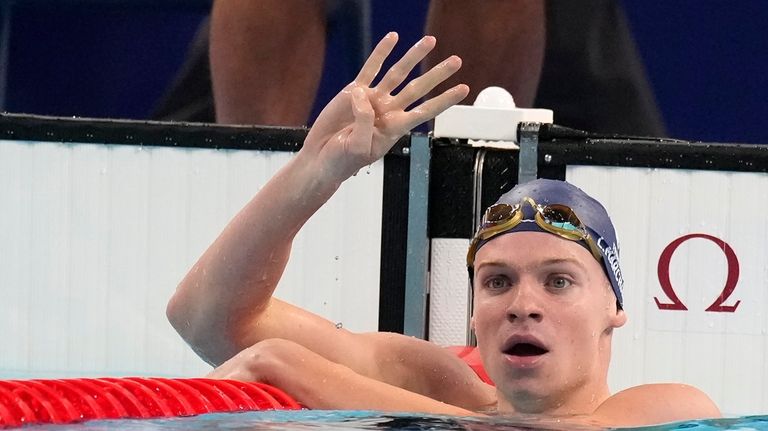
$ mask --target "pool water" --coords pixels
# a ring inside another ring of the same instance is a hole
[[[130,431],[173,430],[203,431],[208,430],[279,430],[283,431],[330,430],[409,430],[419,431],[440,430],[482,431],[499,430],[596,430],[601,428],[570,424],[561,420],[518,417],[502,417],[470,418],[443,416],[415,416],[411,414],[397,414],[368,411],[270,411],[216,414],[210,414],[187,418],[95,421],[73,425],[49,425],[25,427],[24,430],[38,430],[61,431],[65,430],[92,431],[101,430],[105,431],[126,430]],[[768,416],[750,416],[748,417],[682,422],[673,424],[639,428],[644,430],[655,431],[690,430],[694,431],[727,430],[768,430]]]

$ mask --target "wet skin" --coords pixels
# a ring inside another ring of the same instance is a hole
[[[552,234],[536,232],[518,232],[499,236],[488,242],[477,252],[475,264],[473,324],[486,370],[497,385],[500,409],[524,413],[569,414],[590,414],[611,395],[606,382],[612,332],[626,322],[626,314],[616,308],[616,299],[600,264],[588,250],[575,242],[559,238]]]

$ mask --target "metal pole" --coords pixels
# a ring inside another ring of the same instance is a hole
[[[429,179],[430,158],[429,137],[422,134],[411,134],[410,154],[409,198],[407,232],[407,247],[404,316],[404,334],[424,339],[426,334],[427,311],[427,299],[429,291],[429,283],[428,260],[429,256],[428,217]]]
[[[473,231],[479,224],[483,215],[482,198],[483,174],[486,153],[487,149],[480,148],[475,155],[473,194]],[[473,290],[471,284],[468,279],[467,284],[468,305],[467,322],[466,321],[467,329],[466,331],[467,337],[466,345],[470,346],[476,346],[476,338],[471,326],[471,317],[473,313]]]
[[[540,123],[520,123],[518,131],[519,139],[518,139],[520,148],[519,159],[518,185],[537,179],[538,147],[539,140],[538,137]]]

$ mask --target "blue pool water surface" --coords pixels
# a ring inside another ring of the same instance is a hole
[[[481,431],[500,430],[598,430],[603,428],[570,424],[561,420],[513,417],[468,418],[443,416],[416,416],[409,414],[397,414],[366,411],[271,411],[213,414],[182,418],[143,420],[120,420],[98,421],[69,425],[48,425],[24,427],[23,430],[74,431],[105,431],[126,430],[130,431],[175,430],[203,431],[212,430],[270,430],[293,431],[320,430],[411,430],[418,431],[441,430]],[[639,428],[645,430],[656,431],[689,430],[693,431],[728,430],[768,430],[768,416],[750,416],[738,418],[682,422],[673,424]]]

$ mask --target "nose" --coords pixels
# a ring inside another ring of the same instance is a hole
[[[509,301],[507,307],[507,319],[511,322],[521,322],[529,319],[538,322],[542,321],[543,317],[543,308],[540,299],[541,288],[531,281],[525,281],[521,280],[514,288],[509,290]]]

